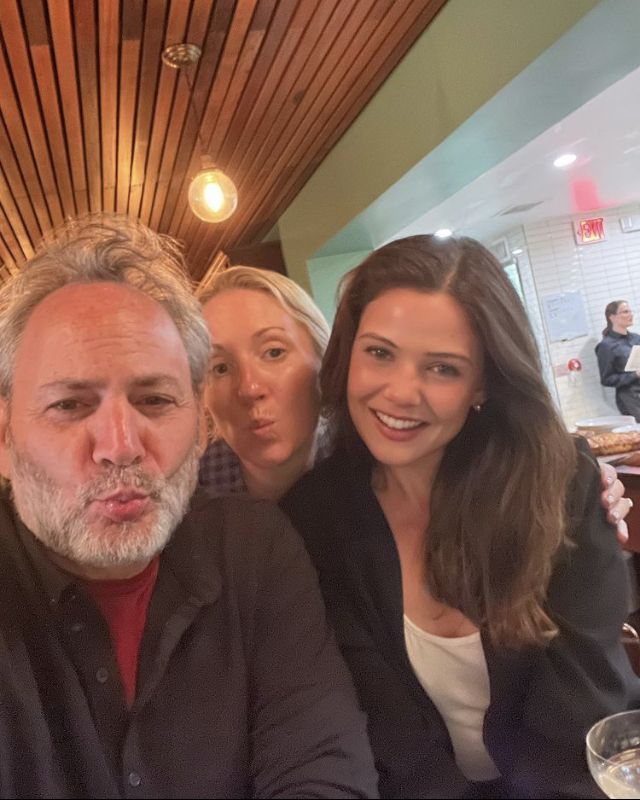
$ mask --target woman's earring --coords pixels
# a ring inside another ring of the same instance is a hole
[[[472,409],[477,413],[478,413],[481,411],[482,407],[483,406],[479,403],[477,403],[472,405]]]

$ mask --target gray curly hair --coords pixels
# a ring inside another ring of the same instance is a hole
[[[201,313],[179,244],[171,238],[154,232],[141,223],[122,215],[100,213],[72,220],[45,236],[32,258],[28,260],[21,272],[0,288],[0,395],[10,400],[12,388],[15,356],[28,320],[35,307],[51,293],[70,284],[87,284],[105,282],[119,283],[140,291],[163,306],[176,326],[186,349],[194,391],[199,392],[206,374],[210,344],[208,330]]]

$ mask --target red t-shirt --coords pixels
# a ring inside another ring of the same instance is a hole
[[[159,558],[155,557],[141,573],[129,579],[96,581],[81,581],[99,607],[108,625],[123,685],[128,706],[132,705],[135,698],[139,650],[146,621],[148,607],[158,572]]]

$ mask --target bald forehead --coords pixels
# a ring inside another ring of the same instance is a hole
[[[180,349],[184,349],[182,338],[171,316],[158,302],[134,288],[120,284],[104,282],[87,284],[72,284],[52,292],[35,307],[25,326],[17,354],[20,360],[20,351],[35,343],[55,338],[62,344],[76,344],[87,339],[104,337],[106,346],[115,333],[121,332],[122,338],[145,336],[171,342],[172,347],[179,343]]]
[[[157,302],[133,288],[118,284],[96,283],[71,285],[53,292],[38,304],[28,320],[17,348],[14,366],[14,395],[18,384],[36,386],[57,381],[94,381],[103,382],[116,375],[123,376],[125,364],[128,371],[127,380],[140,379],[147,372],[171,374],[190,383],[190,369],[183,339],[168,312]]]
[[[139,313],[142,318],[155,319],[171,319],[165,309],[156,301],[134,288],[126,285],[107,282],[84,284],[71,284],[56,290],[43,299],[34,309],[27,324],[27,328],[32,323],[38,326],[47,324],[83,322],[87,319],[96,321],[106,313],[112,314],[120,308],[125,309],[130,313]]]

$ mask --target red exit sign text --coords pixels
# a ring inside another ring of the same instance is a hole
[[[599,242],[605,240],[604,222],[603,218],[595,218],[591,219],[580,220],[574,223],[576,240],[578,244],[587,244]]]

